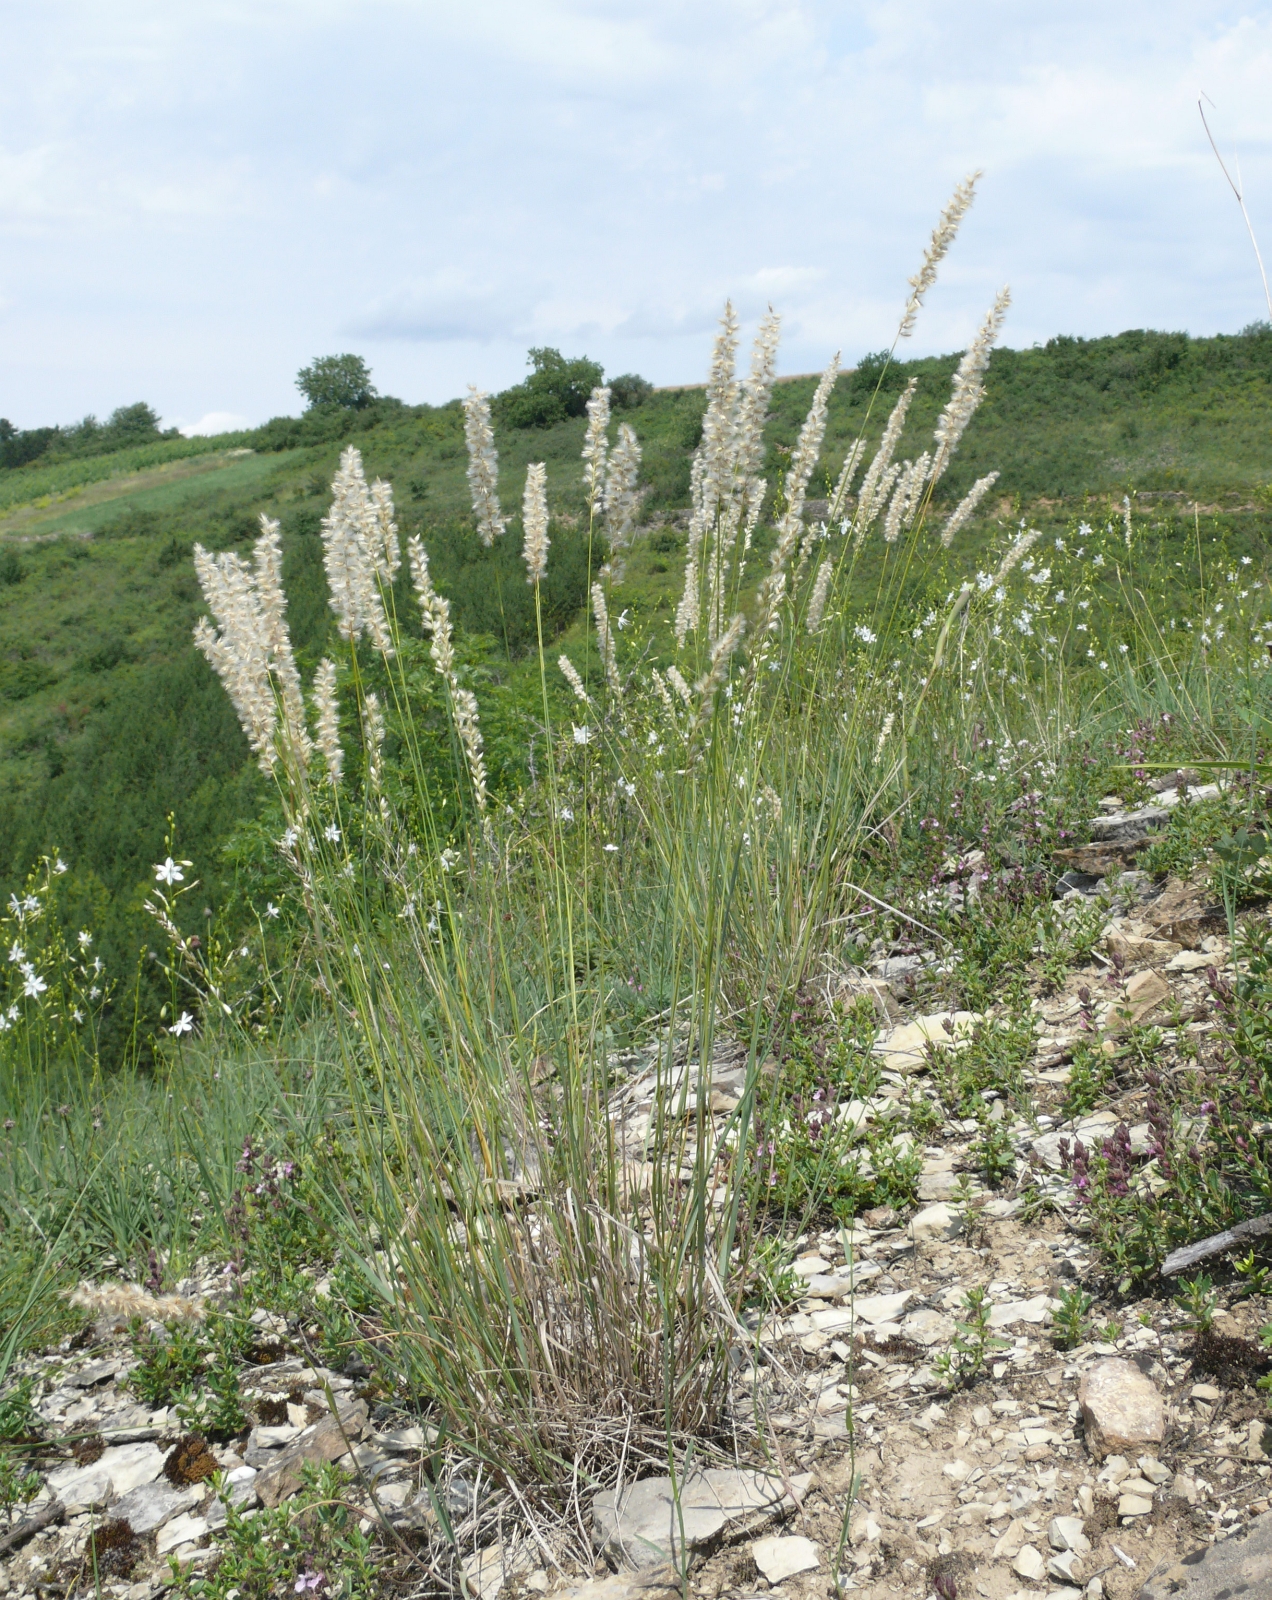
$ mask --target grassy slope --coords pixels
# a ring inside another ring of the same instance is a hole
[[[261,793],[225,698],[188,640],[201,607],[188,556],[193,543],[246,550],[261,509],[283,520],[293,634],[304,666],[318,660],[329,628],[317,534],[331,476],[346,438],[361,446],[369,473],[394,482],[402,530],[425,536],[439,586],[452,597],[461,627],[489,638],[488,669],[497,678],[532,643],[533,618],[519,565],[519,529],[485,553],[471,536],[460,409],[382,405],[364,414],[276,422],[229,441],[177,443],[0,474],[0,556],[15,550],[21,579],[0,588],[0,877],[10,883],[38,850],[56,844],[99,874],[108,893],[128,897],[162,841],[165,812],[173,809],[204,860]],[[996,521],[1025,514],[1055,520],[1103,512],[1129,488],[1159,517],[1161,539],[1175,538],[1174,516],[1200,501],[1213,526],[1246,545],[1260,543],[1268,526],[1267,501],[1250,490],[1272,477],[1268,429],[1272,334],[1191,342],[1183,336],[1133,333],[1102,341],[1054,341],[1044,350],[998,352],[991,366],[988,398],[943,487],[951,503],[977,474],[998,467],[1001,493],[969,540],[987,539]],[[546,617],[552,632],[569,631],[587,587],[579,462],[582,423],[573,420],[553,429],[499,434],[504,505],[513,508],[528,460],[547,461],[555,513]],[[887,372],[879,398],[867,370],[840,382],[834,397],[823,474],[834,475],[845,443],[864,425],[875,436],[904,375],[918,373],[921,386],[901,453],[921,450],[947,392],[955,357],[919,361]],[[646,516],[655,523],[685,503],[704,396],[691,391],[661,391],[631,416],[645,448]],[[679,582],[678,538],[670,528],[638,546],[618,598],[652,623],[668,617]],[[774,390],[767,475],[774,483],[809,402],[812,380],[795,380]]]

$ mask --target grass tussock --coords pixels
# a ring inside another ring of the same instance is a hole
[[[484,396],[465,405],[474,519],[485,546],[516,540],[534,618],[534,692],[525,783],[494,769],[480,666],[466,652],[421,533],[402,543],[392,489],[345,449],[320,537],[336,637],[319,661],[293,649],[277,524],[264,516],[251,555],[198,548],[197,571],[211,616],[197,634],[273,791],[276,823],[235,926],[194,920],[200,885],[171,828],[147,898],[167,1000],[164,1044],[149,1068],[106,1073],[87,1009],[92,943],[49,860],[7,912],[6,1148],[1,1185],[9,1353],[50,1331],[47,1287],[72,1284],[88,1260],[145,1288],[81,1290],[88,1311],[121,1296],[153,1308],[178,1270],[202,1256],[222,1266],[231,1293],[268,1282],[334,1360],[358,1352],[388,1391],[427,1416],[441,1441],[522,1502],[562,1512],[579,1492],[646,1464],[768,1439],[734,1404],[735,1351],[792,1291],[784,1239],[813,1219],[914,1202],[922,1131],[942,1115],[979,1119],[977,1158],[992,1185],[1013,1168],[988,1108],[998,1097],[1028,1111],[1028,975],[1059,983],[1100,929],[1053,895],[1053,853],[1074,846],[1102,793],[1142,800],[1154,764],[1208,760],[1261,770],[1272,622],[1262,570],[1200,554],[1195,608],[1164,614],[1143,599],[1176,574],[1133,514],[1048,534],[1022,523],[963,548],[992,473],[946,504],[940,487],[979,405],[1005,293],[960,364],[926,445],[900,457],[916,386],[894,390],[881,364],[864,427],[845,443],[815,507],[837,366],[832,359],[775,480],[763,474],[779,325],[767,317],[740,376],[737,320],[727,307],[712,354],[674,608],[634,616],[622,586],[641,537],[633,508],[641,443],[625,421],[614,437],[604,387],[589,400],[583,446],[586,516],[575,528],[591,601],[567,656],[551,648],[543,598],[557,552],[550,464],[528,462],[523,492],[501,488],[498,440]],[[940,951],[918,976],[936,1002],[977,1012],[1004,1008],[897,1102],[896,1119],[862,1131],[848,1111],[883,1088],[874,1005],[844,986],[868,956]],[[1135,1271],[1171,1229],[1096,1185],[1093,1211]],[[1233,790],[1210,827],[1172,832],[1175,866],[1192,866],[1233,815]],[[13,1297],[23,1269],[38,1253],[40,1294]],[[98,1010],[124,1003],[99,985]]]

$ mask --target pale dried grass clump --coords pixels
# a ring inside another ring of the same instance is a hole
[[[161,1322],[180,1321],[201,1321],[206,1318],[207,1308],[204,1302],[175,1294],[154,1294],[135,1285],[125,1284],[94,1284],[84,1281],[69,1295],[69,1304],[97,1316],[111,1316],[129,1320],[137,1318]]]

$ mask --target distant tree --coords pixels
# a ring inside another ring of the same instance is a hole
[[[331,406],[346,409],[361,409],[378,396],[371,382],[370,369],[361,357],[347,353],[336,356],[319,357],[298,372],[295,384],[305,397],[309,407]]]
[[[642,404],[653,392],[653,385],[645,378],[636,374],[622,374],[610,380],[612,404],[619,409],[632,409]]]
[[[134,404],[115,408],[104,427],[104,431],[111,436],[111,442],[128,443],[147,441],[161,433],[159,416],[147,403],[139,402]]]
[[[43,428],[28,430],[18,430],[8,419],[0,418],[0,469],[14,468],[27,464],[45,453],[56,438],[59,430],[53,428]]]
[[[567,359],[557,350],[548,346],[529,349],[527,360],[533,371],[522,383],[505,391],[497,397],[497,408],[501,421],[515,427],[550,426],[567,418],[584,415],[591,390],[603,382],[603,367],[585,357]]]

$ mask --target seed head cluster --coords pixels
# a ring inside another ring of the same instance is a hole
[[[195,569],[216,626],[201,617],[194,630],[194,642],[222,680],[261,769],[271,773],[282,753],[303,766],[312,748],[306,728],[299,679],[286,626],[278,523],[262,515],[252,565],[232,551],[213,555],[196,543],[194,554]]]
[[[498,460],[494,444],[488,396],[470,384],[468,394],[463,403],[465,418],[465,435],[469,461],[467,473],[480,542],[489,548],[507,525],[502,515],[497,494]]]
[[[324,563],[330,590],[330,606],[337,616],[340,635],[353,643],[366,635],[377,650],[387,658],[394,653],[380,585],[390,585],[401,563],[390,487],[379,480],[368,488],[359,451],[351,446],[344,451],[332,485],[333,499],[329,514],[323,519]]]
[[[546,466],[542,463],[528,464],[523,499],[523,555],[527,569],[527,581],[535,586],[546,576],[547,554],[549,546],[548,527],[549,517],[546,488]]]

